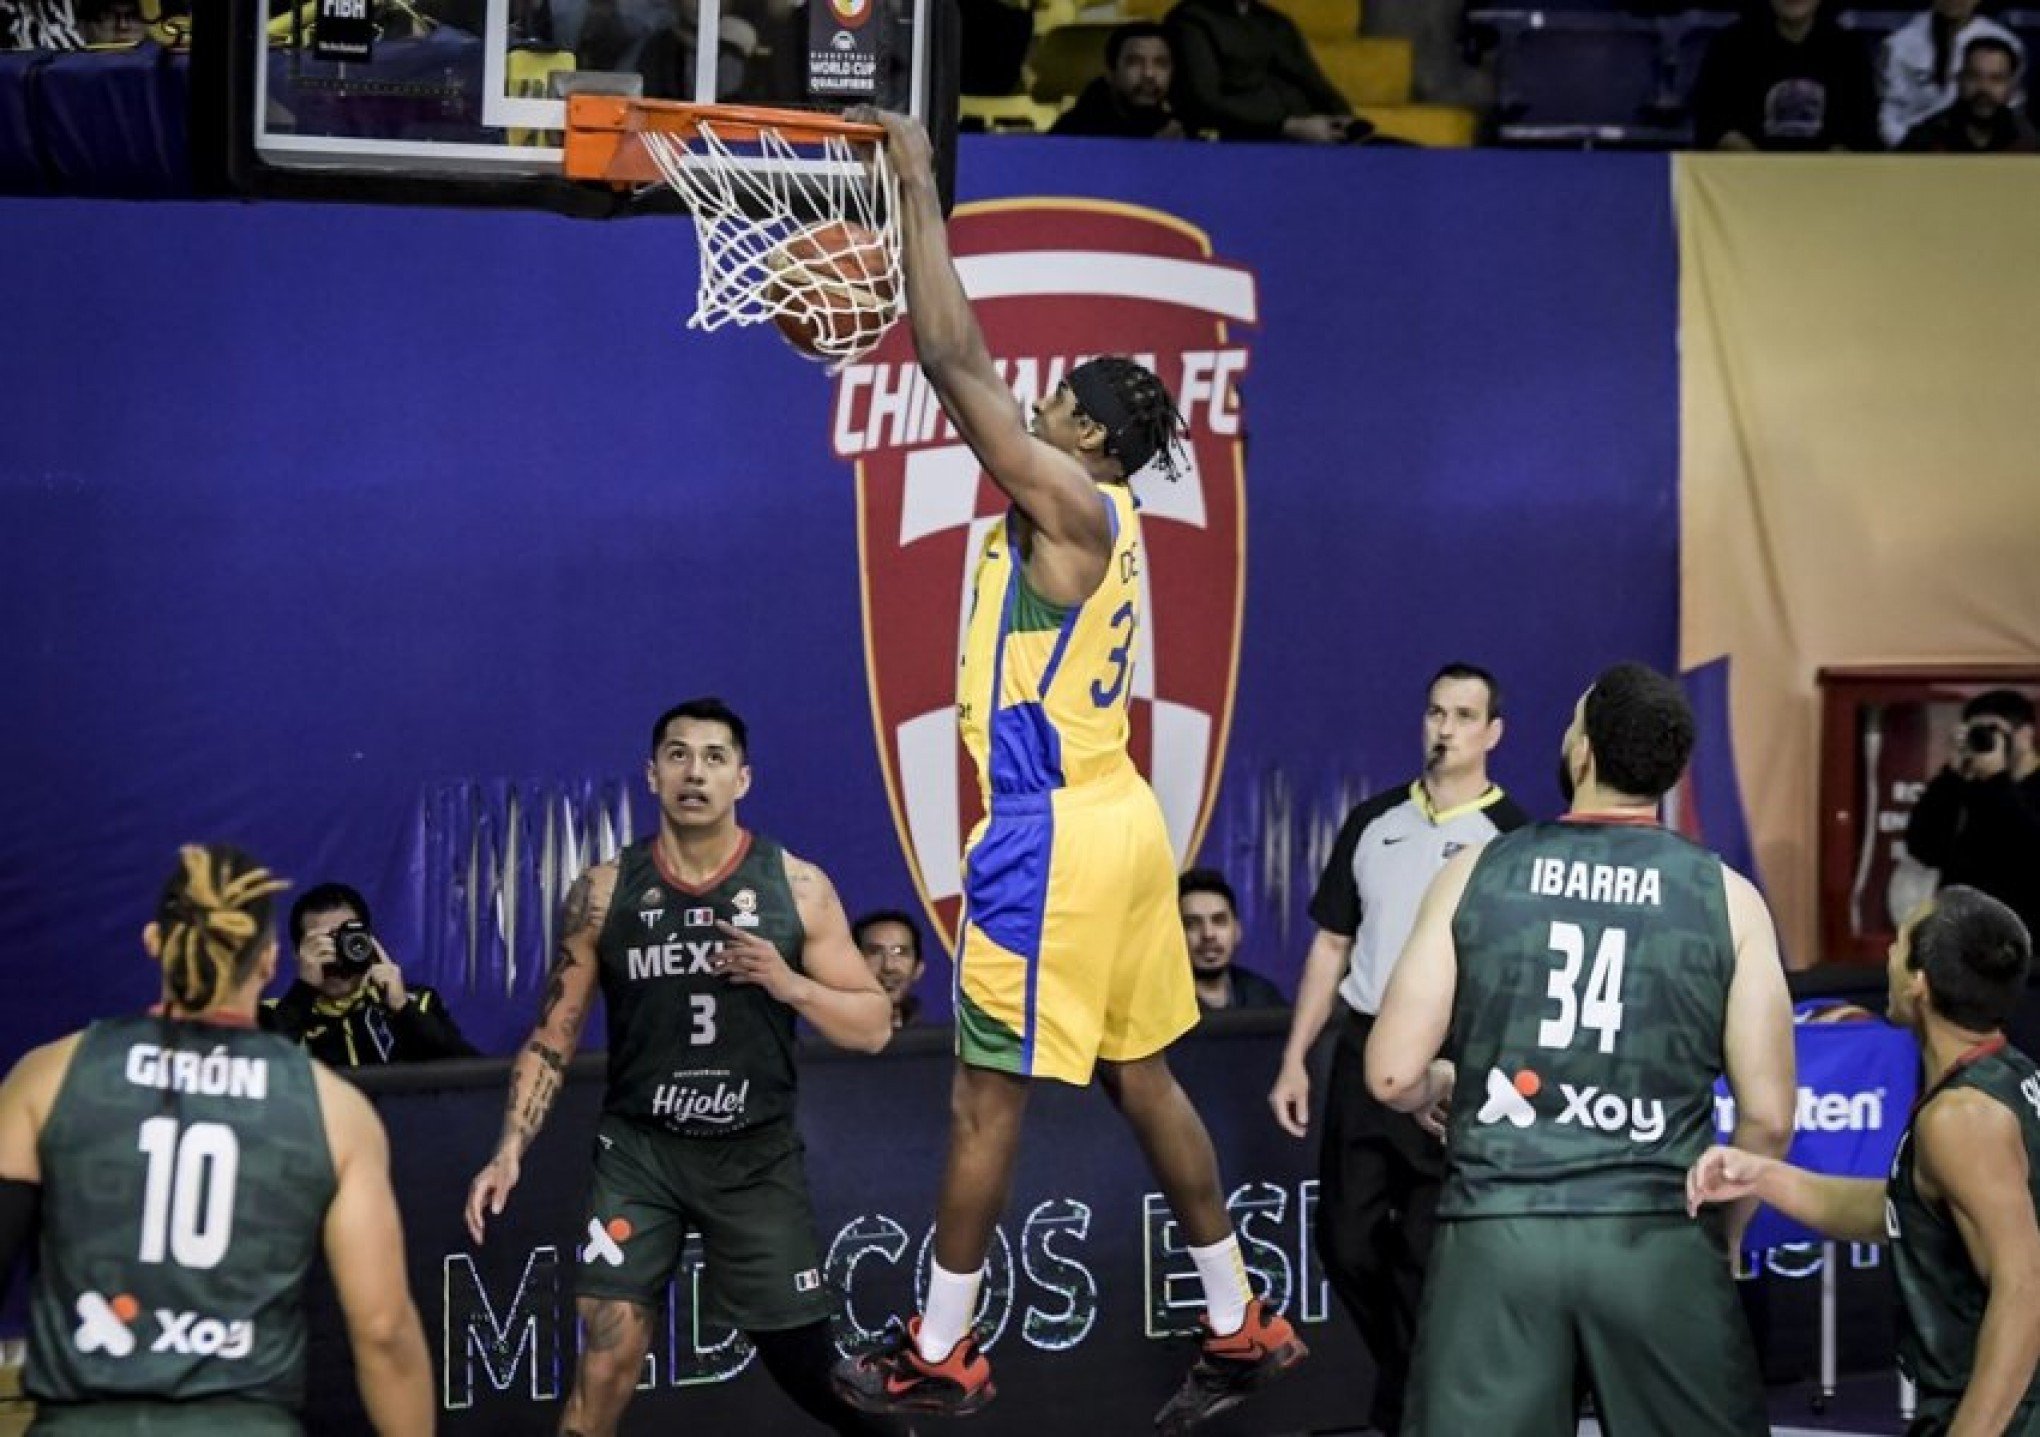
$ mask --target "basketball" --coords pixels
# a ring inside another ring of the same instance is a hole
[[[763,294],[779,330],[796,349],[811,356],[836,356],[850,352],[888,326],[897,314],[898,282],[889,247],[877,232],[855,222],[838,220],[812,226],[790,235],[765,256],[771,275]]]

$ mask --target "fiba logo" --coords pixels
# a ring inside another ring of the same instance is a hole
[[[872,7],[872,0],[829,0],[831,10],[838,23],[846,27],[854,29],[862,26],[870,16]]]
[[[1100,354],[1130,355],[1166,384],[1189,427],[1178,477],[1171,481],[1155,465],[1130,478],[1141,522],[1140,617],[1128,664],[1127,748],[1157,794],[1178,860],[1187,860],[1201,842],[1224,763],[1239,655],[1244,577],[1245,482],[1240,384],[1250,356],[1231,326],[1258,319],[1253,273],[1215,258],[1208,238],[1174,215],[1118,204],[1033,199],[959,206],[950,227],[958,268],[1000,372],[1022,410],[1053,395],[1074,366]],[[838,374],[831,434],[837,454],[856,463],[866,658],[881,765],[910,873],[945,945],[954,947],[961,899],[960,856],[984,808],[960,741],[957,678],[968,614],[971,568],[1007,507],[947,418],[916,362],[907,326],[898,326],[868,358]]]

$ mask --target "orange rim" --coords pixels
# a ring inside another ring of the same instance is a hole
[[[569,178],[623,185],[651,183],[662,178],[641,137],[648,132],[691,137],[710,123],[721,137],[743,144],[769,132],[794,145],[819,145],[833,138],[865,143],[881,143],[885,133],[881,126],[851,121],[826,113],[763,107],[703,104],[585,93],[568,96],[563,169]]]

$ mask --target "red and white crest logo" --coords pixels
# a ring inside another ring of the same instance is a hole
[[[958,266],[995,361],[1024,406],[1053,391],[1071,367],[1096,354],[1125,354],[1149,366],[1169,386],[1190,429],[1182,475],[1173,483],[1152,469],[1135,479],[1146,556],[1147,618],[1136,653],[1131,724],[1133,757],[1159,797],[1180,860],[1197,849],[1215,798],[1230,725],[1241,634],[1245,523],[1239,382],[1248,355],[1227,324],[1256,321],[1256,285],[1250,271],[1212,259],[1208,238],[1187,223],[1159,211],[1079,200],[1023,200],[961,206],[949,226]],[[984,534],[1007,506],[946,419],[916,363],[908,326],[902,322],[869,357],[838,375],[832,430],[836,452],[856,462],[866,659],[877,741],[898,832],[919,891],[945,945],[955,948],[964,843],[982,813],[978,782],[958,737],[954,702],[972,565]]]

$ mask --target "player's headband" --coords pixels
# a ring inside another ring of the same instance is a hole
[[[1095,360],[1077,367],[1068,374],[1067,382],[1080,409],[1107,431],[1105,452],[1120,461],[1124,474],[1130,477],[1143,468],[1154,458],[1157,446],[1152,440],[1134,430],[1130,412]]]

